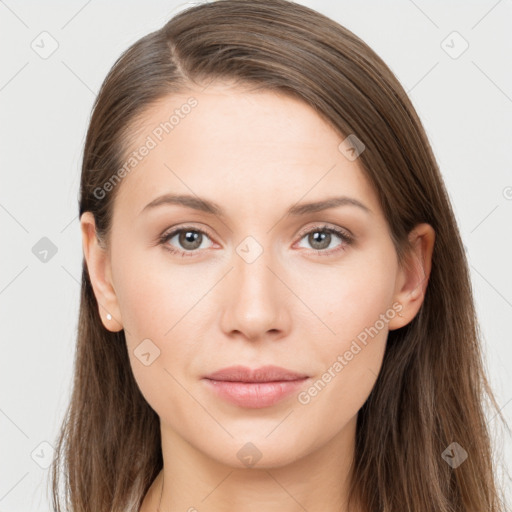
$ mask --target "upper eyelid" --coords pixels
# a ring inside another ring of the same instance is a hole
[[[187,230],[200,232],[204,234],[205,234],[211,238],[215,237],[211,236],[208,230],[204,228],[197,228],[199,227],[184,225],[186,226],[179,226],[175,228],[171,228],[168,230],[164,231],[164,233],[159,237],[160,239],[165,238],[173,237],[177,234],[182,231],[186,231]]]
[[[327,231],[331,230],[335,232],[335,234],[340,234],[336,231],[341,231],[346,238],[354,238],[351,232],[346,228],[339,226],[332,225],[329,223],[325,222],[318,225],[312,226],[305,228],[297,234],[301,237],[307,234],[316,230],[319,231],[325,230]]]

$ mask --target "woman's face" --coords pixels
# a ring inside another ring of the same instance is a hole
[[[357,414],[374,386],[383,358],[388,331],[409,322],[398,315],[400,298],[406,314],[405,282],[377,196],[360,169],[356,153],[339,147],[343,139],[304,102],[270,92],[249,92],[223,84],[164,99],[147,111],[138,128],[121,182],[110,187],[121,187],[115,201],[110,251],[102,261],[98,247],[90,257],[93,284],[105,326],[114,331],[124,327],[132,371],[144,397],[160,417],[163,434],[170,444],[184,441],[207,456],[232,466],[247,466],[248,455],[260,465],[281,465],[306,455],[353,428]],[[214,384],[204,377],[234,364],[254,369],[272,364],[308,377],[288,385]],[[305,206],[348,197],[326,208]],[[164,201],[166,195],[187,197],[182,201]],[[290,392],[280,397],[273,392],[279,387]],[[114,318],[106,320],[107,310]]]

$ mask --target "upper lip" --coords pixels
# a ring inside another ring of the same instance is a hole
[[[222,381],[243,382],[260,382],[289,381],[303,379],[309,377],[306,373],[297,372],[273,365],[268,365],[253,369],[243,366],[238,365],[224,368],[205,376],[206,379]]]

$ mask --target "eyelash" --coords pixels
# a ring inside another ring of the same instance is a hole
[[[336,234],[343,242],[343,244],[334,249],[324,250],[316,250],[312,249],[317,255],[330,255],[339,251],[342,251],[354,241],[353,236],[340,229],[325,225],[321,226],[317,226],[301,234],[299,240],[312,233],[318,232]],[[171,246],[167,242],[175,236],[183,231],[191,231],[205,235],[212,238],[206,231],[190,226],[183,226],[168,233],[164,233],[159,239],[159,243],[164,246],[165,249],[174,254],[177,254],[183,257],[194,256],[199,252],[198,250],[188,251],[182,251]]]

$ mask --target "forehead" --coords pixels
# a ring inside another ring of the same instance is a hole
[[[118,208],[130,206],[130,212],[139,213],[148,202],[165,193],[177,193],[208,197],[240,212],[241,208],[253,215],[269,207],[289,207],[291,202],[318,200],[335,195],[349,195],[374,208],[378,208],[376,197],[358,162],[349,160],[338,148],[344,137],[339,134],[311,107],[301,100],[272,91],[252,91],[228,85],[215,85],[165,97],[147,109],[135,124],[125,162],[134,151],[134,165],[122,180]]]

